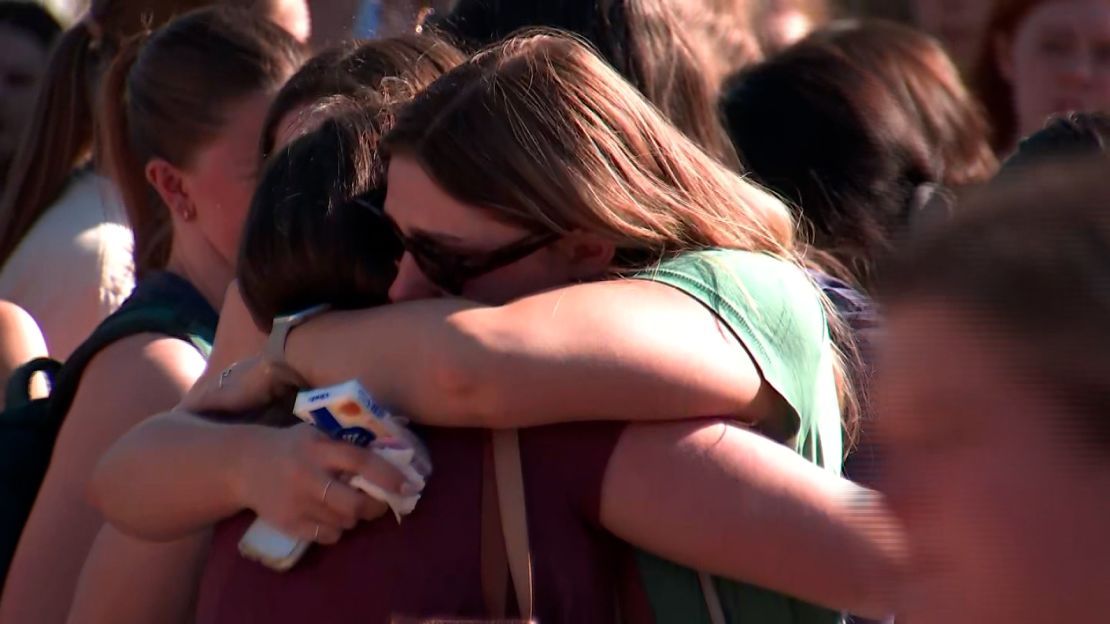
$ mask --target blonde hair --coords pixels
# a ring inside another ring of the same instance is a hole
[[[563,35],[541,32],[512,38],[481,53],[436,81],[402,110],[384,145],[389,152],[414,158],[447,193],[462,202],[483,208],[496,219],[532,230],[566,233],[581,229],[608,239],[617,249],[615,272],[636,271],[683,252],[711,248],[726,248],[766,253],[799,265],[804,263],[791,212],[782,201],[714,159],[676,128],[634,88],[580,41]],[[855,414],[850,384],[843,383],[844,411]],[[830,326],[837,326],[836,314],[829,314]],[[837,376],[844,380],[842,361]]]

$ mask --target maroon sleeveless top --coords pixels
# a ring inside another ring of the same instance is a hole
[[[244,513],[217,525],[201,585],[197,620],[198,624],[227,624],[251,621],[297,624],[322,621],[338,623],[385,623],[395,617],[416,618],[448,617],[481,618],[488,616],[481,585],[481,551],[483,462],[488,432],[480,429],[420,429],[434,462],[434,472],[415,511],[398,525],[391,515],[351,530],[335,546],[313,546],[292,570],[280,574],[241,557],[236,544],[255,516]],[[617,609],[618,595],[627,596],[640,593],[630,589],[627,573],[631,549],[599,526],[600,492],[606,466],[625,424],[616,422],[556,425],[522,431],[520,439],[533,567],[535,616],[543,624],[612,622]],[[645,605],[621,606],[625,621]]]

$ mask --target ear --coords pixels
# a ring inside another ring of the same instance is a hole
[[[607,273],[611,268],[616,252],[615,245],[611,242],[593,234],[580,231],[575,231],[565,236],[552,246],[552,251],[562,257],[567,268],[569,278],[573,280],[594,279]]]
[[[1001,34],[995,36],[992,42],[992,48],[996,63],[1002,76],[1007,83],[1012,83],[1014,74],[1013,45],[1012,37]]]
[[[173,216],[188,219],[193,210],[183,173],[178,168],[164,159],[154,158],[149,161],[145,168],[146,179],[156,191],[164,204],[168,207]]]

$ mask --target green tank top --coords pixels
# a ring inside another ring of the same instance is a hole
[[[802,456],[835,474],[840,474],[842,454],[841,418],[833,365],[833,349],[823,305],[816,287],[800,267],[765,254],[730,250],[710,250],[684,254],[632,277],[662,283],[683,291],[713,311],[747,349],[765,379],[785,400],[791,412],[791,446]],[[661,624],[679,623],[708,624],[710,620],[696,572],[643,552],[638,553],[638,567],[657,622]],[[746,584],[717,579],[715,583],[730,624],[829,624],[841,621],[840,614]]]

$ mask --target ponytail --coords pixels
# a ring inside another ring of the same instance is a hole
[[[92,109],[89,92],[90,84],[88,73],[92,35],[87,24],[82,21],[70,29],[60,38],[50,57],[45,76],[37,96],[31,123],[13,160],[0,207],[0,269],[5,264],[25,236],[60,193],[73,170],[89,157],[92,140]]]
[[[97,141],[103,170],[118,188],[134,237],[134,258],[137,275],[141,277],[147,270],[164,267],[169,257],[172,238],[172,225],[169,211],[147,182],[145,171],[146,154],[136,154],[137,143],[128,118],[128,79],[147,37],[141,34],[125,42],[102,78],[99,96],[98,131]]]

